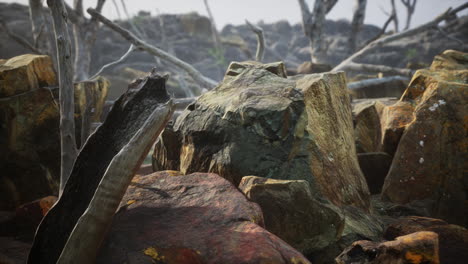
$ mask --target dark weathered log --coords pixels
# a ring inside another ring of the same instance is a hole
[[[124,38],[131,43],[136,47],[144,50],[153,55],[160,57],[160,58],[173,64],[187,72],[190,77],[203,88],[211,89],[216,86],[217,82],[205,76],[189,64],[156,47],[149,44],[140,39],[132,33],[109,20],[93,9],[89,8],[87,11],[93,18],[97,19],[107,26],[111,29],[118,33]]]
[[[111,162],[118,153],[122,152],[124,148],[155,111],[168,103],[170,99],[165,88],[166,78],[153,74],[145,79],[140,79],[129,85],[129,90],[116,101],[105,121],[89,138],[77,158],[70,177],[59,200],[43,220],[37,231],[36,236],[28,260],[29,264],[37,263],[46,264],[56,263],[74,227],[89,205],[101,180],[108,169]],[[131,166],[121,169],[135,172],[138,166]],[[142,163],[144,155],[139,157],[137,164]],[[151,147],[151,143],[146,146],[145,152]],[[154,133],[152,138],[156,139],[158,133]]]
[[[246,20],[246,23],[251,30],[256,34],[257,38],[257,44],[256,57],[256,61],[261,62],[263,59],[264,52],[265,46],[265,42],[264,38],[263,29],[250,23],[250,22]]]
[[[60,193],[62,192],[73,167],[73,164],[77,155],[77,151],[75,135],[74,108],[74,94],[72,57],[71,52],[71,41],[69,37],[68,26],[68,18],[66,9],[63,0],[48,0],[47,3],[52,13],[57,50],[59,85],[60,122],[61,154],[61,166],[60,189]]]

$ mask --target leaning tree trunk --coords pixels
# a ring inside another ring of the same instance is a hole
[[[355,52],[357,45],[357,38],[360,31],[364,23],[364,22],[367,0],[356,0],[356,4],[351,25],[351,30],[349,38],[349,47],[350,53],[351,53]]]
[[[117,100],[103,124],[89,137],[76,160],[70,177],[61,196],[57,202],[44,218],[37,230],[33,245],[28,258],[28,263],[56,264],[62,254],[61,263],[93,263],[92,259],[97,251],[96,245],[101,241],[111,218],[131,178],[140,166],[149,150],[169,119],[174,109],[165,87],[166,78],[155,74],[143,79],[139,79],[129,85],[128,91]],[[75,248],[76,240],[82,238],[83,232],[93,232],[92,236],[80,241],[84,243]],[[68,261],[68,256],[77,256],[76,259]],[[70,239],[68,247],[64,250],[66,243]],[[82,254],[92,254],[87,256]]]
[[[52,13],[57,50],[59,83],[60,126],[61,156],[61,166],[60,189],[60,193],[62,192],[72,169],[77,154],[77,150],[75,136],[74,109],[74,97],[73,74],[73,69],[71,59],[71,44],[67,24],[68,20],[67,13],[63,0],[48,0],[47,3]]]
[[[34,47],[38,49],[41,53],[46,54],[52,57],[55,63],[56,62],[53,47],[52,45],[53,39],[52,33],[49,30],[47,22],[44,14],[42,0],[29,0],[29,9],[31,25],[32,26],[33,42]]]
[[[325,17],[328,12],[330,12],[334,5],[336,4],[337,0],[315,0],[314,7],[312,13],[311,13],[307,4],[304,0],[298,0],[300,6],[302,17],[302,22],[303,28],[305,35],[309,38],[311,50],[311,59],[313,62],[320,63],[325,62],[327,57],[326,53],[327,49],[323,37],[323,26],[325,21]]]

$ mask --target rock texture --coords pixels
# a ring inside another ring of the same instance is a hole
[[[172,131],[168,128],[163,136],[163,144],[157,144],[153,163],[155,171],[166,169],[179,170],[184,173],[199,172],[214,172],[236,184],[246,175],[256,175],[262,177],[280,179],[306,180],[312,185],[312,194],[328,199],[337,205],[347,204],[367,209],[369,205],[369,192],[356,158],[350,101],[346,90],[344,73],[331,73],[301,76],[295,79],[287,79],[283,63],[262,64],[245,62],[231,64],[222,83],[213,90],[201,96],[180,115],[174,125]],[[177,140],[170,143],[165,141],[169,137]],[[165,151],[167,155],[158,155]]]
[[[214,174],[199,173],[183,176],[176,172],[158,172],[150,175],[135,177],[122,201],[120,209],[115,217],[108,237],[104,243],[96,263],[126,263],[130,264],[155,262],[160,263],[296,263],[309,263],[302,255],[277,237],[263,229],[263,219],[261,211],[257,204],[251,202],[230,183],[224,179]]]
[[[433,232],[417,232],[405,236],[397,237],[396,240],[381,243],[363,240],[355,242],[335,259],[337,264],[400,264],[409,263],[420,264],[424,263],[429,264],[439,264],[439,246],[438,235]]]
[[[384,152],[370,152],[368,153],[362,153],[358,154],[358,159],[360,167],[365,177],[371,194],[380,194],[385,179],[392,162],[392,157],[388,154]]]
[[[20,205],[48,195],[56,195],[58,190],[60,165],[59,113],[57,104],[58,96],[57,82],[51,59],[47,56],[26,54],[9,59],[0,65],[0,169],[2,173],[0,177],[0,209],[13,209]],[[81,127],[84,125],[85,136],[89,135],[91,124],[100,122],[102,110],[110,82],[101,77],[95,80],[75,84],[75,99],[76,103],[75,118],[77,130],[78,142],[82,133]]]
[[[430,231],[438,234],[439,240],[440,258],[440,262],[443,263],[460,264],[465,263],[468,256],[468,251],[466,250],[468,247],[468,230],[460,226],[449,224],[443,220],[423,217],[418,217],[413,216],[402,218],[389,225],[385,231],[383,237],[388,240],[392,240],[399,236],[410,234],[414,232],[425,231]]]
[[[278,236],[292,246],[306,255],[310,255],[315,251],[319,251],[337,241],[341,236],[344,226],[344,219],[331,208],[314,199],[311,193],[309,183],[303,180],[280,180],[270,179],[253,176],[247,176],[242,178],[239,188],[250,200],[260,205],[263,213],[265,224],[265,228],[269,231]]]
[[[412,201],[429,199],[435,202],[430,209],[431,216],[443,219],[453,223],[468,226],[468,199],[467,195],[468,181],[466,154],[468,143],[467,109],[466,104],[468,100],[468,54],[450,50],[436,57],[430,69],[417,71],[401,100],[402,103],[414,105],[413,120],[409,122],[401,138],[392,164],[384,185],[382,197],[395,203],[404,204]]]

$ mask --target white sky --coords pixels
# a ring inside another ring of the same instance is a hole
[[[274,22],[280,20],[288,20],[291,24],[300,22],[301,17],[298,2],[297,0],[209,0],[210,6],[219,30],[226,24],[243,24],[246,18],[253,23],[262,20],[267,23]],[[206,11],[202,0],[124,0],[131,15],[135,14],[140,10],[150,11],[153,15],[157,13],[157,9],[161,13],[184,13],[195,11],[206,16]],[[466,0],[418,0],[415,13],[412,22],[412,26],[427,22],[443,12],[449,7],[456,7],[466,2]],[[387,17],[381,9],[390,11],[390,0],[368,0],[365,23],[382,26]],[[328,15],[327,18],[336,20],[344,18],[350,20],[351,18],[355,0],[339,0],[338,3]],[[118,18],[115,6],[112,2],[117,2],[123,17],[124,15],[121,6],[121,0],[107,0],[103,10],[104,15],[112,19]],[[400,28],[403,28],[406,17],[406,10],[399,0],[396,0],[400,23]],[[96,0],[84,0],[85,7],[94,7]],[[1,2],[14,2],[27,4],[29,0],[2,0]],[[308,0],[308,4],[312,8],[313,4],[313,0]],[[467,9],[460,14],[468,14]],[[74,0],[65,0],[71,4]]]

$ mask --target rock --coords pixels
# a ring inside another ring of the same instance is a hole
[[[344,225],[344,219],[330,208],[313,198],[308,182],[303,180],[281,180],[269,179],[253,176],[247,176],[242,178],[239,188],[250,200],[260,205],[262,210],[266,229],[276,235],[307,256],[326,247],[335,242],[340,238]]]
[[[57,194],[59,182],[60,163],[59,113],[57,104],[58,98],[55,75],[50,58],[46,56],[32,55],[27,54],[10,59],[0,66],[0,129],[0,170],[3,174],[0,178],[0,210],[11,210],[22,204],[27,203],[46,196]],[[76,131],[78,142],[80,141],[82,120],[83,116],[87,117],[85,124],[89,127],[92,122],[99,122],[109,84],[107,80],[98,77],[98,79],[75,85],[75,96],[76,104],[75,113]]]
[[[354,125],[354,132],[356,145],[356,149],[357,153],[376,152],[381,149],[382,140],[381,121],[380,119],[385,105],[377,100],[372,100],[370,101],[365,101],[361,103],[357,104],[353,107]]]
[[[389,169],[392,162],[392,157],[388,154],[384,152],[372,152],[368,153],[361,153],[357,154],[360,167],[365,177],[371,194],[380,194],[384,181]]]
[[[467,177],[466,147],[468,146],[467,127],[467,118],[468,114],[466,106],[468,99],[468,54],[454,51],[446,51],[435,59],[434,63],[429,70],[421,70],[417,71],[401,100],[403,102],[414,105],[413,119],[407,126],[401,138],[383,188],[382,198],[398,204],[403,204],[416,200],[430,199],[435,202],[429,210],[432,217],[444,219],[450,223],[468,226]]]
[[[321,64],[313,63],[309,61],[305,61],[307,62],[303,62],[301,65],[300,64],[296,70],[297,74],[306,74],[319,73],[328,72],[332,70],[332,68],[330,65],[326,64]]]
[[[381,243],[363,240],[355,242],[336,258],[336,264],[379,264],[416,263],[439,264],[439,246],[438,235],[433,232],[417,232],[405,236],[397,237],[395,241],[381,242]]]
[[[468,256],[468,251],[466,250],[468,247],[468,230],[460,226],[449,224],[443,220],[423,217],[410,216],[400,219],[388,226],[384,234],[384,238],[388,240],[392,240],[399,236],[407,235],[414,232],[425,231],[431,231],[438,234],[439,239],[440,257],[440,262],[443,263],[460,264],[465,263]]]
[[[350,204],[367,210],[369,203],[369,192],[355,155],[351,109],[343,72],[301,76],[287,79],[283,63],[262,64],[247,63],[232,63],[222,83],[215,89],[202,95],[179,116],[171,132],[167,128],[164,134],[171,133],[178,139],[173,142],[156,145],[155,153],[163,153],[162,148],[167,151],[167,155],[153,155],[155,168],[179,170],[186,174],[193,172],[210,172],[217,173],[237,185],[243,176],[248,175],[279,179],[306,180],[311,184],[313,194],[324,199],[328,199],[337,205]],[[178,158],[179,164],[177,168],[164,167],[170,155]],[[336,144],[336,140],[340,140],[340,145]]]
[[[28,253],[31,247],[30,244],[20,241],[16,240],[15,238],[9,237],[0,237],[0,263],[5,264],[16,264],[27,263]]]
[[[48,56],[44,55],[38,55],[26,54],[21,56],[13,57],[0,65],[0,98],[2,98],[20,94],[25,92],[37,90],[38,88],[54,86],[57,84],[52,62]]]
[[[388,106],[384,108],[381,115],[382,143],[380,150],[389,154],[393,157],[395,153],[399,143],[402,135],[406,128],[414,119],[413,110],[414,112],[414,107],[411,103],[399,100],[397,103]]]
[[[109,234],[102,247],[97,263],[126,263],[130,264],[155,262],[160,263],[309,263],[303,256],[277,237],[263,229],[263,219],[261,211],[257,204],[251,202],[230,183],[224,179],[214,174],[199,173],[183,176],[175,176],[173,172],[158,172],[150,175],[135,177],[123,198],[120,209],[115,216]]]

